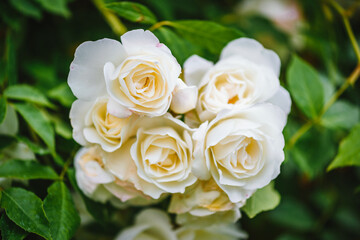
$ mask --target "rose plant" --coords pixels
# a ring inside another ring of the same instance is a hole
[[[168,211],[179,214],[203,218],[214,214],[233,223],[240,217],[239,209],[256,190],[264,187],[280,173],[280,165],[284,159],[284,139],[282,133],[290,108],[291,102],[288,92],[280,86],[279,78],[280,60],[274,52],[266,49],[254,39],[242,38],[231,41],[222,51],[219,62],[215,64],[195,55],[184,62],[184,81],[179,78],[180,66],[167,47],[163,44],[150,32],[141,30],[132,30],[121,37],[122,43],[107,39],[80,45],[71,64],[68,82],[78,100],[74,102],[70,114],[73,130],[74,139],[84,146],[76,158],[77,181],[84,193],[93,199],[105,201],[114,198],[132,206],[132,198],[143,198],[145,203],[170,194],[172,198]],[[185,123],[190,113],[197,118],[197,124],[189,126]],[[91,88],[86,90],[81,84],[91,84]],[[229,212],[234,218],[225,218],[225,212]],[[181,113],[185,115],[184,122],[179,119]],[[121,238],[130,233],[124,232]],[[100,91],[94,91],[96,85]],[[95,58],[95,54],[102,56]]]
[[[269,239],[359,239],[357,208],[358,198],[345,196],[358,193],[359,173],[352,165],[359,165],[359,116],[357,80],[359,76],[360,53],[358,43],[359,31],[350,27],[356,22],[357,4],[336,1],[290,1],[286,3],[282,0],[235,1],[183,0],[180,5],[175,1],[137,1],[95,0],[86,2],[62,0],[45,1],[41,0],[0,1],[0,158],[0,239],[44,239],[48,240],[87,239],[170,239],[189,240],[212,239]],[[342,171],[326,172],[346,166]]]

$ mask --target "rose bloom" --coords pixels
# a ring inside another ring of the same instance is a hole
[[[109,39],[103,39],[92,42],[89,41],[82,44],[76,50],[74,59],[70,67],[70,72],[68,78],[68,83],[75,96],[83,102],[78,103],[77,109],[83,108],[87,103],[97,101],[98,97],[110,96],[106,111],[119,118],[125,118],[131,115],[133,112],[141,115],[158,116],[162,115],[167,112],[171,104],[175,112],[187,111],[194,107],[196,98],[196,88],[192,87],[188,88],[179,77],[181,70],[180,66],[167,47],[159,41],[153,33],[139,29],[128,32],[121,36],[121,43],[117,41]],[[177,100],[172,104],[173,93]],[[184,94],[184,89],[189,89],[186,94]],[[179,102],[179,98],[184,100]],[[192,99],[193,103],[188,101]],[[178,104],[182,101],[182,105]],[[176,94],[178,91],[180,95]]]
[[[220,188],[227,194],[231,202],[235,203],[246,200],[255,190],[265,186],[280,173],[280,166],[285,157],[283,152],[284,142],[282,131],[286,123],[286,114],[277,106],[269,103],[265,103],[249,107],[236,110],[226,110],[219,113],[210,123],[204,122],[193,136],[195,143],[195,149],[194,156],[193,173],[201,179],[206,180],[212,177]]]
[[[184,64],[184,74],[186,83],[190,86],[197,86],[199,90],[198,101],[196,105],[196,111],[200,122],[213,119],[222,109],[237,109],[247,107],[258,103],[267,102],[271,102],[280,106],[288,114],[290,110],[291,102],[289,94],[285,89],[281,87],[278,78],[280,70],[280,61],[278,56],[273,51],[263,48],[263,46],[255,40],[246,38],[241,38],[232,41],[223,49],[219,61],[215,64],[195,55],[189,58]]]
[[[125,178],[121,179],[118,178],[111,173],[105,165],[105,159],[111,159],[117,155],[114,153],[107,153],[102,151],[99,147],[95,146],[90,148],[81,148],[77,153],[75,157],[75,161],[76,179],[79,187],[85,195],[97,201],[104,202],[116,198],[123,202],[133,199],[139,198],[144,199],[151,199],[133,186],[134,185]]]
[[[158,199],[162,193],[183,193],[186,187],[192,185],[198,179],[191,173],[191,168],[193,160],[193,145],[191,137],[192,130],[181,121],[172,117],[169,113],[163,116],[150,118],[148,117],[140,117],[134,124],[132,129],[134,136],[126,141],[121,149],[116,152],[117,156],[106,161],[106,165],[112,173],[120,179],[123,179],[125,175],[135,186],[139,190],[153,198]]]
[[[164,212],[157,209],[146,209],[136,216],[135,223],[134,225],[123,230],[114,240],[146,240],[144,239],[151,240],[178,240],[171,224],[169,216]]]
[[[213,224],[206,226],[201,227],[196,225],[188,224],[185,225],[176,230],[176,235],[178,240],[216,240],[232,240],[247,239],[247,234],[237,228],[239,227],[232,223],[227,224],[222,223],[220,224]]]
[[[231,211],[229,210],[238,209],[244,205],[245,201],[238,203],[234,203],[230,201],[226,193],[217,185],[215,181],[212,178],[207,181],[199,181],[192,186],[187,188],[184,194],[173,194],[171,200],[170,205],[168,211],[172,213],[181,214],[189,212],[191,215],[201,217],[211,215],[220,212]],[[240,217],[240,214],[237,216]]]
[[[126,118],[119,118],[108,112],[109,97],[99,97],[93,102],[90,101],[76,100],[73,104],[70,111],[70,118],[73,129],[73,138],[80,144],[84,146],[94,143],[99,144],[104,151],[112,152],[119,148],[124,141],[128,138],[127,133],[131,127],[131,123],[137,118],[136,114]]]

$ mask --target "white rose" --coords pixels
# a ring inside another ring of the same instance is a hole
[[[195,146],[193,170],[194,174],[201,179],[208,179],[212,176],[221,189],[229,196],[230,201],[237,202],[245,200],[256,190],[265,186],[280,173],[280,166],[284,158],[283,148],[284,142],[282,131],[286,123],[286,114],[278,107],[272,104],[265,103],[246,108],[229,111],[222,111],[209,123],[203,123],[193,136],[195,142]]]
[[[106,152],[112,152],[119,148],[123,142],[128,138],[126,134],[130,128],[132,123],[136,117],[135,115],[125,118],[119,118],[113,115],[108,111],[111,107],[109,97],[100,97],[93,101],[76,100],[73,104],[70,111],[70,118],[73,129],[73,138],[80,144],[84,146],[94,143],[99,144]]]
[[[75,53],[75,57],[70,67],[70,71],[68,79],[68,83],[74,94],[79,99],[85,101],[93,101],[99,97],[110,95],[111,99],[109,112],[118,117],[128,117],[132,112],[154,116],[162,115],[167,111],[170,106],[174,89],[183,82],[178,78],[182,69],[167,47],[159,41],[153,33],[139,29],[127,32],[121,38],[122,43],[109,39],[103,39],[93,42],[85,42],[78,47]],[[193,103],[188,103],[189,107],[194,105]],[[184,102],[189,102],[184,99]]]
[[[210,120],[214,118],[218,112],[224,109],[236,109],[246,107],[257,103],[266,102],[273,102],[283,108],[287,114],[290,110],[291,102],[289,94],[285,89],[281,87],[278,78],[280,70],[280,61],[278,56],[271,50],[264,49],[262,45],[253,39],[243,38],[231,41],[222,51],[220,60],[215,64],[195,55],[189,58],[184,64],[184,74],[186,83],[190,86],[197,86],[199,89],[199,95],[196,107],[197,112],[201,121]]]
[[[155,209],[145,209],[141,213],[137,215],[134,226],[127,228],[120,233],[115,239],[118,240],[177,240],[177,238],[171,224],[170,219],[166,213],[162,211]]]
[[[186,224],[186,225],[176,230],[177,239],[180,240],[220,240],[218,239],[225,240],[232,240],[245,239],[247,238],[247,234],[239,229],[235,224],[216,224],[204,227],[200,227],[195,225],[190,224]]]
[[[230,201],[226,193],[217,185],[215,181],[212,178],[207,181],[199,181],[192,186],[187,188],[184,194],[173,194],[171,200],[168,211],[172,213],[183,214],[189,212],[191,215],[201,217],[208,216],[214,214],[218,212],[222,212],[229,211],[233,209],[238,209],[244,205],[245,201],[238,203],[234,203]]]
[[[155,199],[159,198],[162,193],[175,193],[184,192],[186,187],[191,185],[196,181],[196,177],[191,173],[191,167],[193,160],[193,146],[191,136],[192,131],[182,122],[176,119],[169,114],[163,116],[150,118],[146,117],[139,118],[134,125],[133,129],[136,134],[136,138],[131,138],[125,143],[122,151],[117,151],[118,156],[106,162],[106,164],[114,175],[121,179],[125,176],[133,182],[136,188]]]
[[[103,151],[98,147],[92,147],[90,148],[83,148],[79,150],[75,157],[75,161],[76,179],[79,187],[85,195],[97,201],[104,202],[112,199],[113,198],[119,199],[124,202],[138,197],[145,198],[149,198],[136,189],[133,184],[125,179],[122,180],[117,178],[109,171],[105,165],[105,159],[111,159],[117,156],[116,153],[107,153]]]

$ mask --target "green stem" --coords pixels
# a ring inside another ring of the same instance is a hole
[[[346,30],[348,34],[355,53],[358,61],[359,64],[360,62],[360,49],[354,34],[351,27],[349,20],[348,15],[349,12],[344,9],[334,0],[329,0],[329,2],[334,8],[341,16],[345,26]]]
[[[60,179],[63,180],[66,173],[71,163],[74,158],[75,154],[77,150],[77,147],[76,147],[71,151],[70,155],[66,161],[63,167],[62,171],[60,175]]]
[[[123,35],[126,31],[127,33],[127,29],[126,27],[116,15],[107,9],[104,5],[103,0],[93,0],[93,2],[96,7],[101,13],[102,14],[114,33],[119,36]]]
[[[156,23],[149,28],[149,31],[153,31],[163,26],[170,26],[171,24],[171,22],[169,21],[163,21]]]
[[[350,85],[354,85],[359,77],[360,73],[360,49],[352,30],[346,12],[337,2],[333,0],[329,0],[329,1],[339,14],[342,16],[345,27],[348,34],[358,60],[358,64],[357,65],[351,74],[346,80],[343,84],[332,96],[325,104],[320,113],[314,120],[310,120],[299,129],[290,139],[289,144],[289,148],[293,147],[301,136],[303,136],[312,126],[320,121],[322,117],[327,111],[336,101],[346,90]]]
[[[63,181],[65,175],[72,161],[72,158],[68,158],[64,165],[64,166],[60,175],[60,179]]]

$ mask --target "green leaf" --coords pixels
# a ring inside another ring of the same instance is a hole
[[[334,160],[332,161],[327,170],[329,171],[336,168],[348,166],[360,166],[360,147],[359,149],[360,143],[360,124],[358,124],[352,129],[350,133],[346,138],[342,140],[340,144],[338,153]]]
[[[80,223],[80,218],[75,208],[70,192],[66,186],[63,182],[58,181],[52,184],[48,189],[48,195],[44,201],[44,209],[49,221],[50,225],[51,234],[53,239],[60,240],[64,239],[65,240],[70,239],[74,234]]]
[[[323,116],[320,123],[324,126],[329,128],[338,129],[350,129],[359,122],[359,108],[356,106],[350,103],[345,101],[340,100],[336,102],[335,102]]]
[[[280,235],[277,239],[276,237],[276,240],[305,240],[305,239],[299,236],[288,234],[284,234]]]
[[[211,52],[217,54],[221,51],[224,46],[230,41],[236,38],[244,36],[240,31],[232,28],[226,27],[217,23],[209,21],[195,20],[181,20],[179,21],[173,21],[166,24],[174,28],[179,35],[196,44],[202,46],[206,48]]]
[[[321,129],[312,128],[298,140],[297,144],[292,148],[288,150],[293,161],[299,166],[298,170],[299,170],[306,174],[307,177],[311,179],[325,172],[326,167],[329,163],[334,157],[336,153],[336,144],[334,140],[333,134],[330,130],[321,128]]]
[[[324,90],[319,76],[317,72],[307,63],[298,57],[294,56],[291,62],[287,72],[287,79],[289,87],[289,90],[294,100],[299,108],[311,119],[315,119],[321,111],[323,106],[324,96]]]
[[[26,101],[45,106],[50,107],[54,107],[54,105],[50,102],[49,101],[45,95],[37,89],[31,86],[23,84],[19,85],[14,85],[7,88],[4,93],[5,96],[10,99],[21,100]]]
[[[32,1],[28,0],[10,0],[11,5],[17,10],[23,14],[27,16],[32,17],[39,20],[40,18],[41,20],[41,9],[35,4]]]
[[[2,123],[0,125],[0,132],[1,134],[14,136],[17,134],[19,126],[19,123],[18,118],[16,112],[12,106],[8,104],[7,105],[6,110],[6,114],[4,118]]]
[[[16,142],[16,138],[14,137],[13,136],[0,134],[0,150],[1,150],[9,146],[15,142]]]
[[[67,83],[63,83],[52,89],[48,92],[48,96],[53,99],[59,101],[62,105],[69,108],[76,99],[72,93]]]
[[[6,62],[5,73],[5,77],[7,80],[9,86],[12,85],[16,84],[18,78],[17,59],[17,54],[18,42],[19,34],[14,31],[7,31],[6,36],[6,43],[5,58]],[[21,2],[23,0],[21,0],[17,2]]]
[[[13,160],[9,160],[11,161],[7,161],[1,165],[0,166],[0,177],[12,178],[21,179],[57,179],[59,178],[57,174],[51,167],[42,165],[40,163],[33,161]]]
[[[49,121],[40,111],[39,109],[32,105],[28,104],[22,104],[18,103],[20,104],[14,104],[14,107],[26,121],[32,128],[41,138],[47,145],[51,150],[55,150],[55,137],[54,130]]]
[[[7,109],[7,105],[5,97],[1,96],[0,97],[0,124],[4,121],[6,114]]]
[[[354,211],[354,209],[348,206],[340,206],[336,211],[334,215],[333,220],[337,226],[342,226],[344,230],[348,230],[350,232],[356,233],[360,236],[360,228],[359,230],[360,223],[360,218],[357,211]]]
[[[165,27],[162,27],[155,30],[154,34],[159,38],[160,42],[165,43],[167,47],[171,50],[172,54],[176,57],[177,61],[182,65],[188,57],[189,57],[194,54],[199,54],[195,46],[188,41],[180,37],[170,29],[169,29]]]
[[[11,188],[2,192],[1,203],[1,207],[5,209],[7,215],[12,221],[25,230],[29,232],[35,233],[47,239],[51,239],[51,236],[49,227],[49,223],[46,217],[43,208],[42,200],[33,193],[20,188]]]
[[[294,229],[300,231],[310,231],[315,225],[315,220],[309,209],[303,204],[295,199],[288,197],[283,196],[281,204],[273,211],[269,214],[271,221],[275,222],[278,225],[282,227]]]
[[[68,17],[70,16],[70,12],[68,8],[67,7],[67,0],[36,0],[45,10],[51,13],[59,15],[66,17]]]
[[[126,19],[133,22],[137,22],[147,24],[153,24],[157,22],[157,20],[155,16],[147,7],[143,5],[138,3],[122,1],[123,2],[114,2],[106,4],[106,8],[107,8],[115,12],[117,15]]]
[[[47,116],[53,123],[55,127],[55,132],[59,135],[66,139],[72,139],[72,130],[71,126],[60,118],[56,116],[48,114]]]
[[[28,234],[28,233],[18,226],[7,217],[6,214],[2,214],[0,221],[1,237],[5,240],[21,240],[25,238]]]
[[[280,202],[280,195],[274,188],[274,184],[272,181],[271,183],[263,188],[258,190],[247,200],[245,206],[241,209],[251,218],[255,217],[258,213],[274,209]]]
[[[45,155],[50,153],[49,149],[43,147],[33,142],[27,138],[22,136],[17,137],[18,140],[26,144],[32,152],[33,152],[40,155]]]
[[[54,87],[58,84],[57,73],[55,65],[55,63],[48,62],[46,63],[38,60],[32,59],[30,60],[32,61],[25,62],[23,65],[26,72],[32,79],[36,81],[36,86],[42,89],[46,90],[50,89]]]

